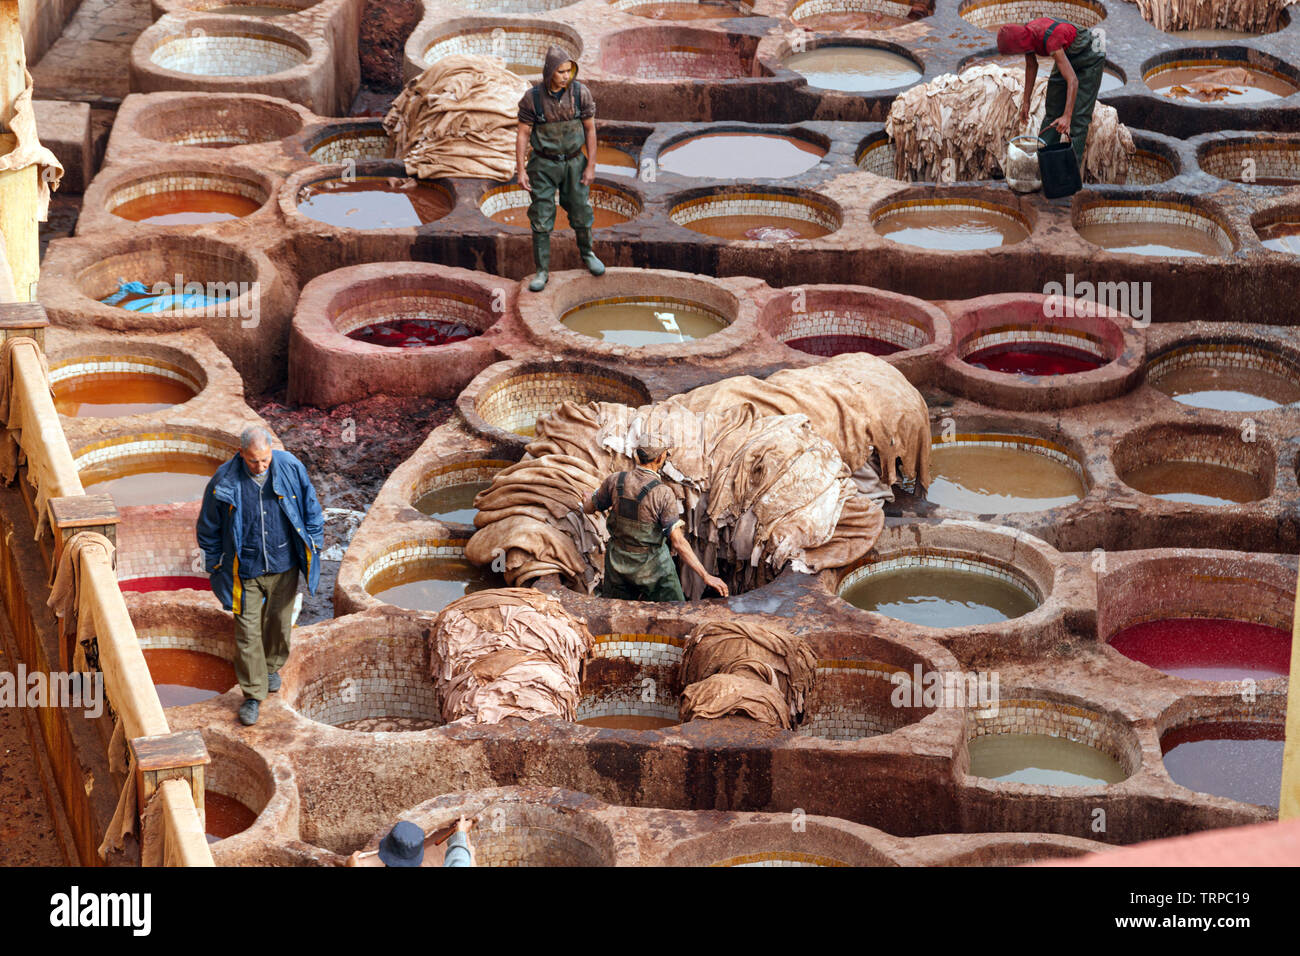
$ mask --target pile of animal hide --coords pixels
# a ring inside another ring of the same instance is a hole
[[[701,624],[688,636],[681,663],[681,680],[684,687],[680,715],[683,722],[698,718],[716,718],[731,714],[745,714],[762,722],[790,730],[802,721],[805,703],[815,680],[816,656],[804,639],[760,623],[737,621]]]
[[[1283,8],[1298,0],[1136,0],[1136,4],[1143,17],[1156,28],[1163,31],[1221,28],[1256,33],[1272,32],[1278,28]]]

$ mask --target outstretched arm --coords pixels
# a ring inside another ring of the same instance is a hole
[[[729,596],[729,589],[724,581],[708,573],[694,552],[686,538],[680,522],[673,529],[669,536],[670,545],[675,553],[679,555],[685,564],[699,575],[705,581],[706,585],[716,590],[724,598]]]
[[[517,126],[516,153],[517,173],[519,185],[525,190],[531,192],[531,184],[526,169],[526,160],[529,141],[532,130],[532,125],[521,122]]]
[[[1038,66],[1036,54],[1031,52],[1025,54],[1025,75],[1024,92],[1020,115],[1020,123],[1021,127],[1028,123],[1030,110],[1030,102],[1035,84]]]
[[[1078,86],[1077,77],[1063,49],[1052,53],[1058,69],[1067,83],[1067,92],[1066,101],[1062,115],[1053,119],[1050,125],[1062,135],[1068,138],[1072,119]]]

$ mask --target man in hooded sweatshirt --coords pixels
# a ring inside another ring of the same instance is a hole
[[[532,196],[529,212],[536,272],[528,287],[533,293],[543,290],[548,280],[550,259],[550,234],[554,226],[557,195],[573,229],[581,259],[592,275],[603,275],[605,268],[592,249],[593,212],[588,189],[594,180],[597,143],[594,119],[595,105],[591,92],[576,80],[577,65],[562,48],[550,46],[545,59],[542,82],[526,92],[519,102],[516,153],[519,183]]]

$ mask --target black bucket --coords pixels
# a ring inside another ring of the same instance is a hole
[[[1082,188],[1082,180],[1077,159],[1071,144],[1067,142],[1059,142],[1054,144],[1040,147],[1037,152],[1044,197],[1052,199],[1073,195]]]

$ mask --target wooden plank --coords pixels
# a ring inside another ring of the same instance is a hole
[[[45,309],[41,304],[33,302],[22,302],[18,303],[0,303],[0,332],[32,330],[43,329],[49,326],[49,322]]]
[[[1279,820],[1300,818],[1300,691],[1295,682],[1300,674],[1300,586],[1298,586],[1293,621],[1293,632],[1290,667],[1290,673],[1281,786],[1279,798]]]
[[[160,785],[160,798],[163,802],[163,816],[166,842],[164,856],[167,865],[175,865],[189,867],[211,867],[215,866],[205,834],[201,815],[195,805],[189,788],[180,780],[167,780]]]
[[[84,495],[84,490],[49,389],[49,382],[43,372],[34,348],[20,345],[12,352],[16,380],[13,386],[21,391],[27,418],[23,430],[23,446],[29,460],[43,463],[52,486],[48,490],[47,498]]]
[[[201,732],[192,729],[153,737],[132,739],[131,746],[136,755],[138,769],[144,771],[154,771],[162,769],[184,768],[208,764],[210,760]]]
[[[8,130],[10,122],[14,115],[13,103],[25,88],[25,56],[21,29],[18,0],[0,0],[0,130]]]

